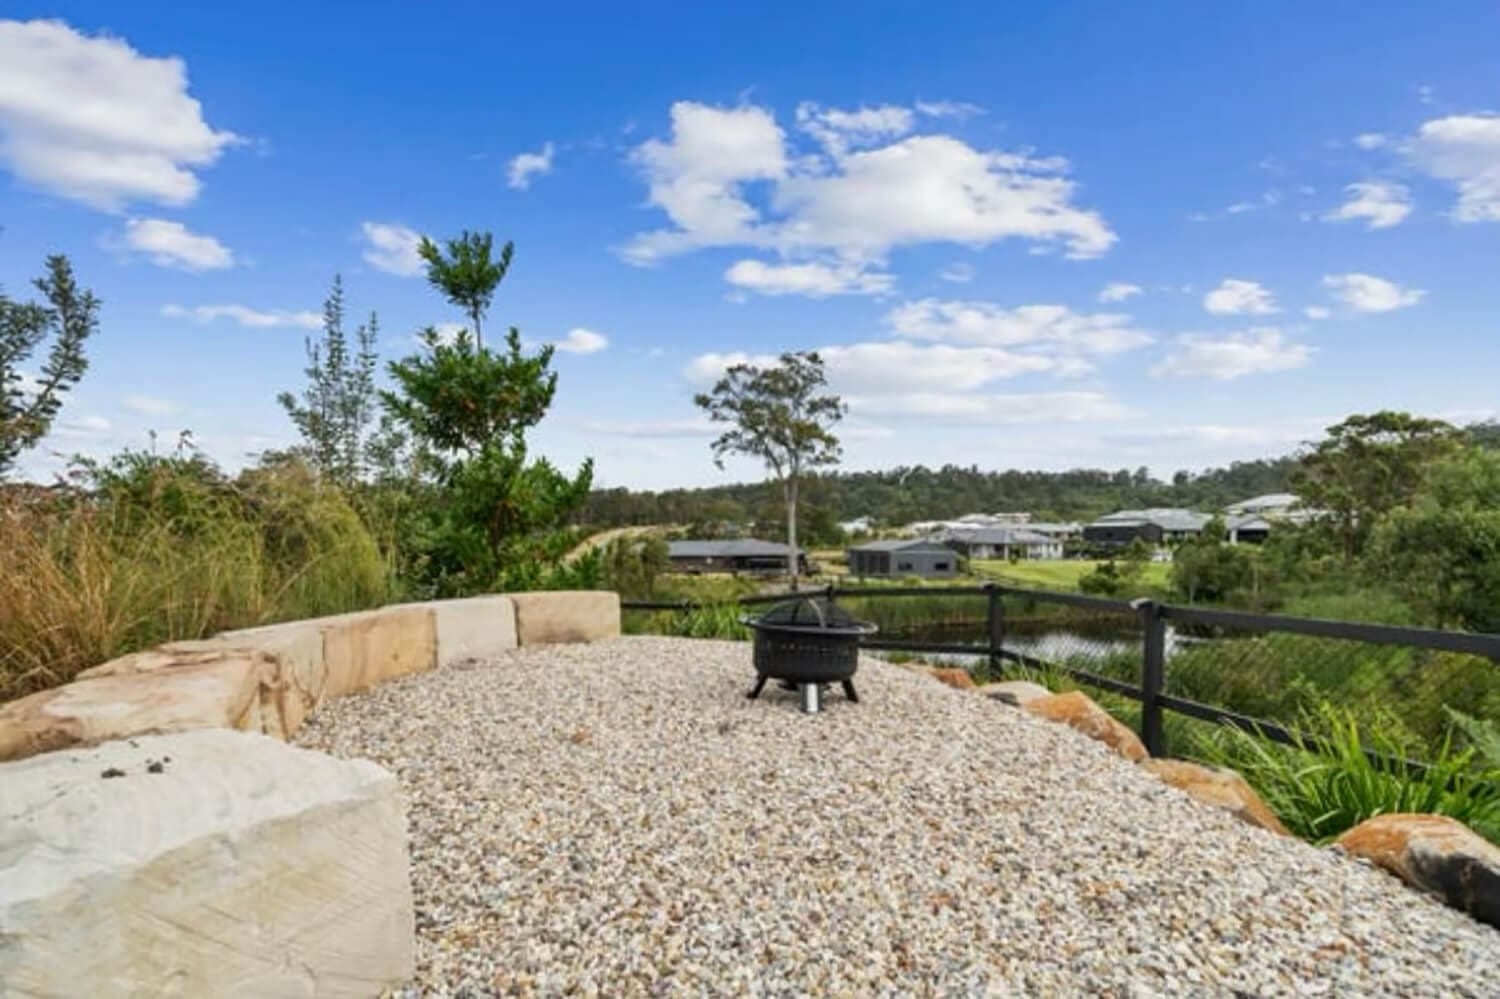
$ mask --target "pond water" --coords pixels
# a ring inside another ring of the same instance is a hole
[[[1002,647],[1009,652],[1046,662],[1061,663],[1085,667],[1088,660],[1126,659],[1137,664],[1143,653],[1141,632],[1137,629],[1112,626],[1087,626],[1083,627],[1046,627],[1009,630],[1003,637]],[[902,627],[882,632],[881,637],[905,641],[925,641],[943,644],[982,644],[984,640],[983,628],[968,624],[930,624]],[[1166,655],[1169,660],[1179,649],[1202,643],[1206,639],[1180,633],[1169,625],[1166,632]],[[986,657],[982,655],[944,654],[929,655],[960,666],[981,663]]]

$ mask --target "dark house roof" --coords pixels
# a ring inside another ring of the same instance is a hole
[[[951,554],[950,550],[938,541],[930,539],[888,539],[874,541],[851,547],[847,551],[855,552],[927,551],[936,553]]]
[[[948,538],[953,541],[968,544],[1006,545],[1031,545],[1056,543],[1056,539],[1021,527],[990,527],[949,531]]]
[[[1199,532],[1212,519],[1210,515],[1184,509],[1170,508],[1154,508],[1145,510],[1127,510],[1106,515],[1091,523],[1090,527],[1123,527],[1153,525],[1170,532]]]
[[[770,542],[757,539],[735,539],[731,540],[686,540],[669,542],[669,558],[744,558],[787,557],[789,550],[787,544]]]

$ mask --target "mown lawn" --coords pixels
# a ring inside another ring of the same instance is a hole
[[[1079,579],[1094,569],[1100,562],[1093,560],[1064,559],[1060,560],[1039,560],[1012,562],[1001,560],[972,560],[970,569],[977,575],[1016,585],[1058,590],[1077,590]],[[1142,580],[1145,586],[1152,588],[1164,587],[1168,584],[1171,565],[1167,563],[1147,563]]]

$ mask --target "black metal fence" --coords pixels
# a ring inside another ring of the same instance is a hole
[[[1251,613],[985,584],[953,587],[829,587],[798,592],[843,603],[849,610],[882,626],[863,646],[869,650],[946,657],[995,677],[1026,671],[1064,675],[1079,684],[1123,696],[1138,705],[1140,737],[1153,756],[1165,752],[1164,723],[1169,715],[1234,726],[1284,744],[1297,743],[1296,719],[1315,702],[1317,691],[1336,687],[1354,696],[1399,705],[1415,731],[1444,725],[1444,704],[1453,703],[1473,709],[1473,697],[1491,697],[1500,710],[1500,636]],[[626,611],[690,611],[704,606],[690,602],[625,601]],[[778,593],[739,598],[734,604],[747,607],[780,602],[793,594]]]

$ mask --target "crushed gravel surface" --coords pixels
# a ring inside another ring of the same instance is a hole
[[[628,637],[606,643],[521,649],[494,660],[408,678],[325,706],[296,739],[303,746],[374,760],[398,773],[407,797],[417,913],[417,974],[406,995],[768,995],[1496,995],[1500,990],[1500,934],[1347,856],[1255,830],[1168,787],[1071,730],[879,660],[863,660],[857,679],[863,703],[849,704],[832,688],[818,717],[800,715],[793,695],[770,686],[756,703],[744,698],[753,676],[746,644]]]

